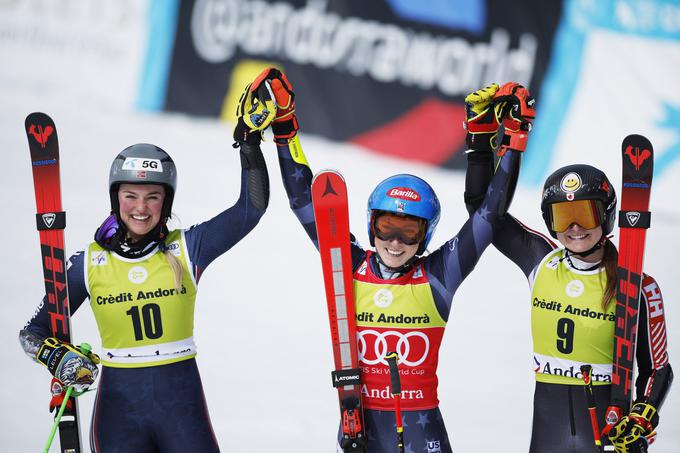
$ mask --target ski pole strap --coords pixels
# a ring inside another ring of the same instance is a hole
[[[642,228],[646,229],[650,227],[651,212],[647,211],[646,212],[634,211],[619,211],[619,227],[632,228]]]
[[[65,229],[65,212],[60,212],[36,213],[36,222],[37,230],[41,231],[44,230],[50,230]]]
[[[332,379],[333,387],[337,388],[346,386],[359,385],[361,384],[361,371],[358,367],[353,369],[345,369],[332,371],[331,375]]]

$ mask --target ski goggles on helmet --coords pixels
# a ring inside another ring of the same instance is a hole
[[[376,213],[373,222],[372,229],[375,236],[384,241],[390,241],[396,239],[406,245],[414,245],[418,244],[424,239],[426,232],[426,221],[422,219],[410,216],[387,213]]]
[[[599,200],[577,200],[550,204],[549,210],[549,217],[551,229],[556,232],[565,232],[571,225],[575,223],[585,229],[593,229],[603,224],[604,212],[602,204]]]

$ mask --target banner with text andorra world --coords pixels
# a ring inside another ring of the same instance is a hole
[[[455,168],[461,167],[465,133],[462,127],[465,94],[494,81],[517,81],[527,86],[540,100],[540,86],[548,65],[555,31],[560,18],[562,2],[479,0],[264,1],[260,0],[196,0],[180,2],[164,105],[165,110],[232,119],[237,101],[246,84],[264,67],[273,65],[285,70],[297,94],[296,103],[301,130],[336,140],[353,142],[375,152]]]

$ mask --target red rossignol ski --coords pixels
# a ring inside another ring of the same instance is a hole
[[[611,392],[611,407],[606,417],[609,427],[630,410],[633,396],[635,358],[638,326],[638,317],[642,278],[646,231],[650,224],[650,216],[649,205],[653,172],[653,147],[648,139],[640,135],[628,135],[622,143],[622,175],[621,208],[619,215],[620,238],[618,250],[615,336]],[[616,408],[620,409],[621,413],[616,413]]]
[[[312,182],[312,198],[327,301],[334,358],[335,369],[332,373],[333,386],[337,388],[341,413],[341,422],[342,436],[341,446],[344,452],[366,452],[366,446],[359,361],[356,339],[356,324],[351,257],[347,189],[343,177],[337,172],[326,170],[316,174]]]
[[[43,113],[36,112],[28,115],[25,121],[25,128],[29,145],[32,167],[37,211],[36,218],[37,228],[39,232],[44,280],[51,331],[53,336],[62,341],[71,343],[70,316],[64,245],[65,214],[61,204],[59,147],[56,128],[51,118]],[[76,399],[72,398],[59,423],[60,447],[62,453],[81,453],[81,448]]]

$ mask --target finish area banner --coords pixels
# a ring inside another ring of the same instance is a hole
[[[539,100],[541,84],[549,62],[553,39],[562,10],[562,2],[482,0],[374,0],[365,2],[346,0],[322,1],[197,0],[180,2],[175,37],[163,106],[164,110],[232,120],[238,99],[245,86],[264,67],[274,65],[286,72],[296,93],[297,113],[301,131],[357,144],[376,152],[453,168],[461,167],[465,135],[462,124],[465,115],[463,99],[470,92],[494,82],[517,81],[528,87]]]

